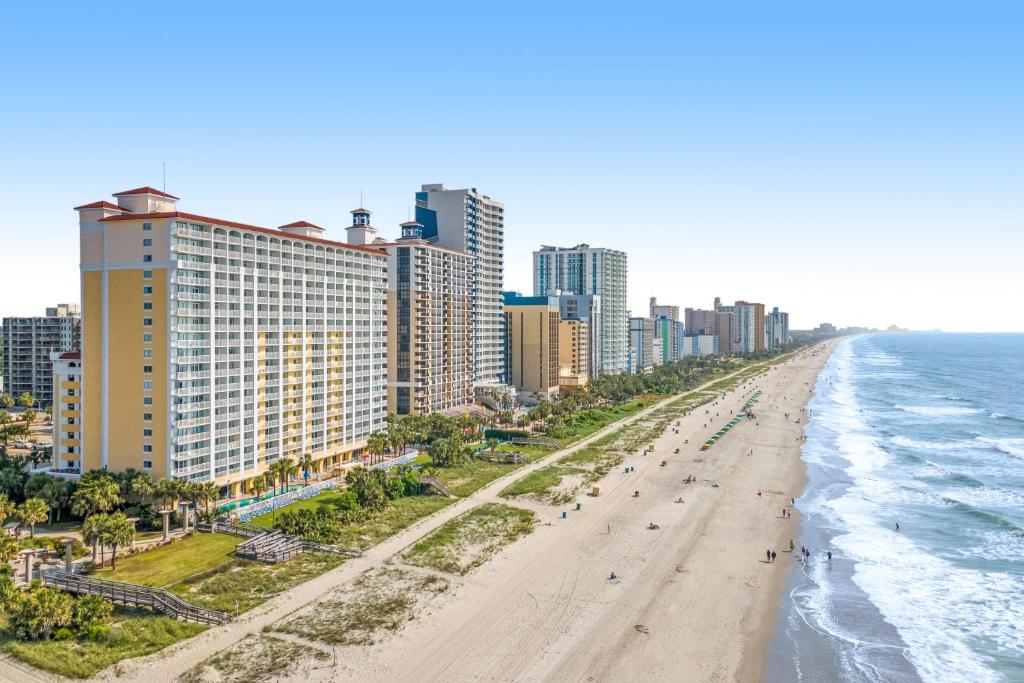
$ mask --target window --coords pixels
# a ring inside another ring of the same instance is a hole
[[[144,391],[152,391],[152,381],[150,380],[145,380],[144,383]]]
[[[153,293],[152,286],[144,286],[143,291],[144,295],[150,295]]]
[[[143,231],[151,231],[152,229],[152,223],[148,222],[144,222],[142,228]]]
[[[144,343],[152,343],[152,334],[150,333],[144,333],[144,337],[143,339]]]
[[[152,302],[144,302],[143,306],[145,311],[151,311],[153,306]]]
[[[151,279],[152,277],[152,270],[144,270],[143,273],[143,278],[146,279]]]
[[[152,436],[152,429],[145,429],[144,428],[143,433],[144,438],[151,438]]]
[[[147,470],[152,469],[152,461],[150,460],[143,460],[143,464],[142,465],[144,470]]]
[[[146,422],[151,422],[152,420],[152,413],[144,413],[143,416],[143,420]]]
[[[153,398],[148,396],[143,398],[143,404],[149,406],[153,404]]]
[[[143,352],[144,359],[151,359],[152,357],[152,349],[144,349]]]
[[[152,239],[150,238],[144,238],[143,241],[143,247],[151,247],[152,245]]]
[[[144,374],[152,374],[152,366],[150,365],[145,365],[144,364],[143,369]]]
[[[152,318],[143,318],[143,323],[144,327],[151,327],[152,325]]]
[[[147,254],[143,255],[143,262],[152,262],[152,255],[150,254]]]

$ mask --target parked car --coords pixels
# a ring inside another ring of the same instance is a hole
[[[29,449],[33,447],[32,443],[22,440],[18,440],[13,443],[13,447],[23,449]]]

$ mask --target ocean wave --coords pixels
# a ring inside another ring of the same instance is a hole
[[[895,435],[889,439],[889,443],[895,446],[906,449],[918,451],[949,451],[962,450],[976,445],[973,440],[933,441],[914,439],[900,435]]]
[[[1024,437],[1020,438],[993,438],[982,436],[978,436],[975,440],[980,443],[984,444],[1019,459],[1024,459]]]
[[[982,412],[981,409],[949,406],[906,406],[897,404],[894,407],[905,412],[915,414],[929,416],[948,416],[976,414]]]
[[[1018,417],[997,412],[992,412],[989,417],[992,419],[1013,421],[1014,422],[1024,424],[1024,420]]]
[[[992,639],[1008,650],[1024,654],[1024,631],[1016,627],[1024,617],[1024,604],[1019,598],[1024,582],[1008,574],[961,568],[920,548],[907,537],[877,525],[878,508],[862,498],[839,506],[850,531],[833,539],[834,545],[855,562],[853,580],[880,610],[887,621],[895,627],[908,647],[907,656],[925,681],[995,681],[1000,679],[981,656],[971,650],[961,637]]]

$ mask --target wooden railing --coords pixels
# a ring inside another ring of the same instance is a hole
[[[81,595],[95,595],[128,606],[145,608],[162,613],[177,619],[212,625],[220,625],[228,622],[231,618],[228,613],[192,605],[166,590],[147,586],[117,582],[70,574],[63,571],[49,571],[42,574],[43,584],[49,587]]]

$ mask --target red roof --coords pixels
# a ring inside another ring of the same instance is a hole
[[[116,192],[113,196],[117,197],[126,195],[147,194],[178,200],[180,198],[147,186],[117,193]]]
[[[306,221],[298,221],[282,226],[278,229],[291,228],[312,228],[320,230],[324,230],[324,228],[315,225]]]
[[[102,219],[103,222],[110,222],[132,220],[171,218],[182,218],[210,224],[259,232],[287,239],[293,239],[362,251],[379,255],[387,255],[384,250],[318,238],[291,234],[276,230],[182,212],[156,212],[158,213],[112,215]]]
[[[65,352],[67,353],[62,353],[59,357],[60,360],[81,360],[81,352]]]
[[[105,201],[98,201],[92,203],[75,207],[73,210],[78,210],[102,208],[124,211],[128,211],[126,209]]]

